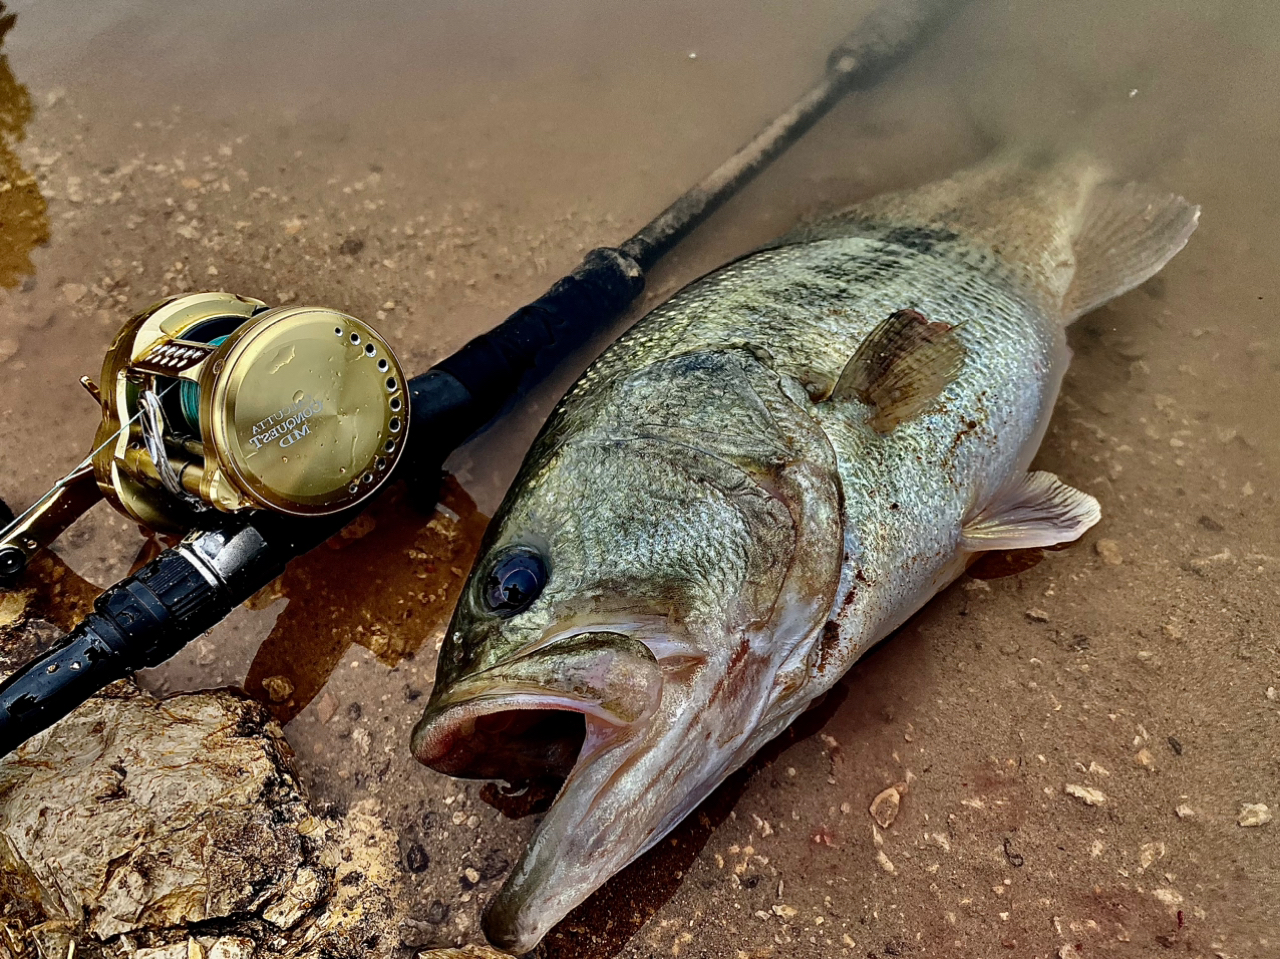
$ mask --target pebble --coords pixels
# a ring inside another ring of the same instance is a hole
[[[1027,609],[1025,614],[1027,618],[1035,622],[1048,622],[1050,618],[1047,612],[1038,608]]]
[[[18,352],[19,348],[19,344],[16,339],[8,338],[0,339],[0,364],[4,363]]]
[[[1265,692],[1265,696],[1270,701],[1276,701],[1280,696],[1275,687],[1268,687]],[[0,346],[0,353],[4,352],[2,346]]]
[[[1074,784],[1066,784],[1064,790],[1067,794],[1077,798],[1089,806],[1100,806],[1105,804],[1107,798],[1101,790],[1091,787]]]
[[[896,874],[896,868],[893,863],[882,850],[877,850],[876,856],[876,860],[879,866],[887,873],[892,874]]]
[[[894,821],[899,811],[902,793],[906,791],[906,783],[898,783],[883,790],[874,799],[869,808],[869,812],[881,828],[888,829]]]
[[[1118,543],[1112,539],[1100,539],[1094,544],[1095,551],[1105,565],[1116,566],[1123,564],[1123,560]]]
[[[326,691],[315,706],[317,717],[322,724],[327,724],[337,711],[340,704],[336,696],[331,691]]]
[[[1242,827],[1256,827],[1264,825],[1272,821],[1273,817],[1268,805],[1260,803],[1243,803],[1237,821],[1238,825]]]
[[[798,912],[797,908],[784,904],[774,904],[772,908],[773,913],[778,916],[785,919],[794,917]]]
[[[61,290],[64,299],[70,304],[74,304],[83,298],[88,291],[87,285],[77,283],[67,283],[62,285]]]
[[[1134,758],[1134,762],[1138,765],[1151,771],[1154,771],[1154,758],[1148,749],[1144,747],[1137,752]]]
[[[1175,812],[1178,818],[1185,820],[1186,819],[1194,818],[1195,812],[1193,808],[1187,804],[1183,803],[1175,807]]]
[[[280,703],[286,701],[294,691],[294,685],[288,678],[282,675],[274,675],[262,679],[262,685],[269,698],[273,702]]]

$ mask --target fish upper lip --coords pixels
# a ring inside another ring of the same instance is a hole
[[[593,740],[599,740],[606,729],[628,727],[650,716],[661,696],[662,673],[656,659],[644,644],[624,634],[599,630],[581,630],[527,647],[517,656],[451,683],[448,687],[434,691],[421,720],[414,729],[411,742],[413,753],[423,763],[453,775],[466,775],[454,753],[475,733],[475,721],[484,716],[515,710],[567,711],[581,714],[593,722]]]

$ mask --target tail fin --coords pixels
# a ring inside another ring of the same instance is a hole
[[[1109,183],[1096,186],[1086,200],[1071,243],[1075,261],[1075,272],[1062,304],[1064,319],[1068,323],[1150,278],[1183,248],[1197,225],[1200,209],[1179,196],[1157,192],[1134,183],[1120,185]]]

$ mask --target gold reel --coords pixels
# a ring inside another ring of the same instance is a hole
[[[169,298],[126,322],[105,356],[100,387],[82,379],[104,412],[90,455],[0,536],[0,576],[54,539],[101,496],[145,527],[178,534],[207,523],[212,511],[267,509],[294,516],[325,516],[352,507],[380,488],[403,450],[408,427],[406,379],[392,350],[377,332],[356,318],[318,307],[269,307],[261,301],[226,293],[202,293]]]

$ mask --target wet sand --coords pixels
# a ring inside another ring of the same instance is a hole
[[[1084,142],[1119,168],[1202,204],[1202,227],[1157,280],[1081,320],[1070,333],[1076,356],[1037,464],[1100,498],[1105,519],[1078,544],[1010,576],[962,579],[853,670],[826,701],[725,786],[661,846],[573,914],[546,941],[547,956],[1190,956],[1270,957],[1280,952],[1280,824],[1238,826],[1242,803],[1280,808],[1280,536],[1277,532],[1280,330],[1275,319],[1280,13],[1262,1],[1222,9],[1132,0],[1123,4],[972,6],[947,35],[875,93],[848,101],[677,252],[652,279],[647,304],[809,215],[872,193],[946,174],[1001,140]],[[375,323],[411,372],[421,370],[541,291],[592,247],[624,238],[803,90],[857,14],[842,2],[790,5],[623,3],[305,5],[278,0],[268,4],[22,3],[2,49],[34,109],[12,151],[47,203],[48,244],[30,251],[35,273],[0,296],[0,497],[24,507],[86,452],[98,415],[76,378],[97,372],[109,340],[129,313],[171,292],[224,288],[270,301],[325,304]],[[477,916],[532,830],[511,800],[419,767],[406,748],[432,678],[434,649],[484,516],[494,509],[547,409],[613,330],[563,366],[531,402],[452,458],[448,513],[416,514],[403,491],[144,682],[158,692],[242,683],[278,713],[315,806],[340,810],[367,799],[396,836],[409,912],[399,950],[478,940]],[[45,594],[47,619],[70,621],[85,593],[122,576],[143,544],[135,526],[101,505],[58,544],[65,588]],[[867,807],[880,791],[907,782],[893,825],[876,827]]]

